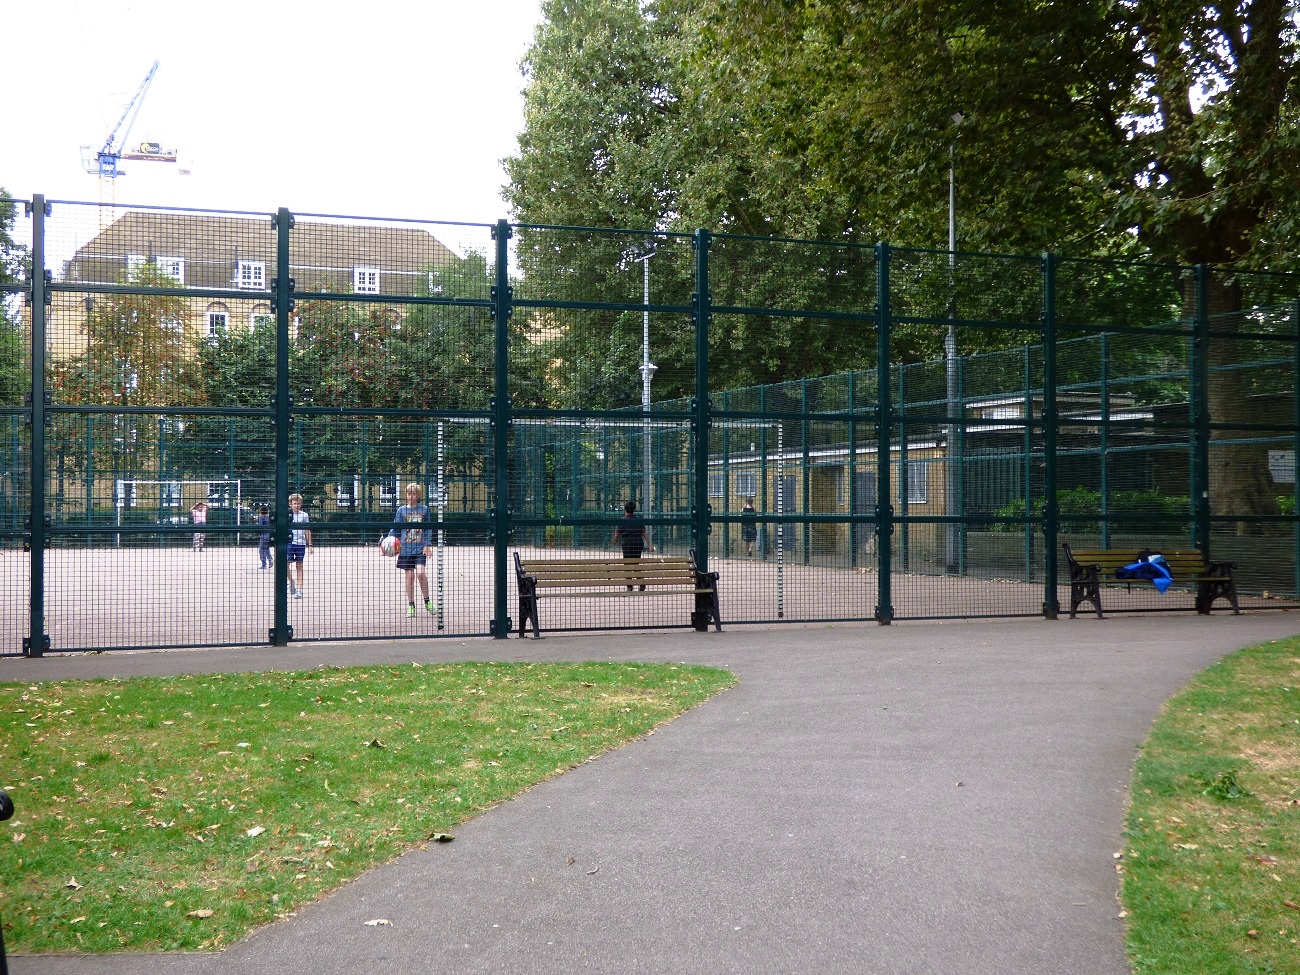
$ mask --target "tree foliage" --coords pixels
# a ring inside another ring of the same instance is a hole
[[[1294,5],[1280,0],[1246,0],[1214,5],[1167,0],[1058,4],[1032,0],[919,0],[842,4],[783,0],[550,0],[526,62],[526,123],[517,154],[507,161],[509,200],[519,220],[538,223],[687,230],[702,226],[729,233],[945,247],[949,169],[956,169],[961,249],[1031,254],[1046,250],[1081,256],[1149,256],[1161,261],[1262,266],[1295,262],[1300,211],[1300,30]]]
[[[25,338],[19,322],[18,309],[21,297],[16,290],[25,279],[30,260],[27,248],[14,240],[13,233],[17,217],[17,204],[4,188],[0,186],[0,290],[0,312],[0,406],[15,406],[22,403],[25,393],[30,389],[30,365]]]
[[[86,349],[82,354],[53,364],[53,376],[61,403],[155,407],[200,405],[204,397],[196,345],[189,331],[191,309],[184,298],[147,291],[98,295],[92,301],[85,321]],[[122,283],[144,289],[174,288],[177,283],[151,260],[128,270]]]
[[[910,257],[911,278],[893,278],[915,318],[1034,322],[1034,288],[1007,287],[1008,265],[963,255],[949,278],[944,268],[950,176],[956,184],[960,250],[1219,265],[1231,269],[1290,269],[1300,253],[1300,12],[1289,0],[1236,0],[1221,5],[1177,0],[1112,0],[1065,4],[1034,0],[886,0],[857,3],[764,0],[550,0],[526,60],[526,128],[508,165],[510,203],[521,222],[684,231],[703,226],[727,233],[726,256],[710,265],[714,302],[786,313],[713,319],[711,373],[716,388],[873,366],[869,327],[789,314],[800,309],[867,312],[874,306],[870,255],[774,242],[737,243],[753,235],[932,248]],[[1161,284],[1117,315],[1112,299],[1132,273],[1119,266],[1091,275],[1098,287],[1078,295],[1077,321],[1092,324],[1127,315],[1143,325],[1192,318],[1197,297],[1192,276],[1181,276],[1172,292]],[[1274,512],[1261,451],[1226,444],[1212,451],[1211,492],[1250,513]],[[607,280],[610,255],[592,248],[543,246],[521,249],[524,267],[558,298],[575,298],[566,286]],[[1221,340],[1210,351],[1209,412],[1218,424],[1248,421],[1252,387],[1237,367],[1241,346]],[[1241,282],[1224,273],[1211,279],[1207,296],[1216,327],[1231,333],[1247,305]],[[934,358],[943,346],[938,322],[898,328],[895,355],[902,361]],[[1024,342],[1023,331],[964,330],[969,352]],[[626,323],[614,322],[612,351],[629,346]]]

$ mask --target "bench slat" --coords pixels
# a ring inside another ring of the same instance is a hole
[[[539,579],[536,584],[538,590],[606,588],[613,586],[653,586],[659,588],[684,586],[693,589],[697,586],[693,578],[685,579],[658,578],[647,576],[629,576],[611,579],[565,580],[564,581]]]
[[[526,623],[531,622],[536,637],[540,635],[537,619],[538,598],[598,598],[639,596],[689,596],[695,600],[691,620],[697,630],[705,630],[710,619],[721,629],[718,596],[716,587],[717,573],[700,574],[695,566],[694,557],[652,556],[634,559],[615,557],[545,559],[524,559],[516,552],[514,558],[520,597],[520,635],[524,636]]]
[[[1116,579],[1116,571],[1138,561],[1139,552],[1156,553],[1151,549],[1072,549],[1067,542],[1063,547],[1070,571],[1071,600],[1070,615],[1072,619],[1083,602],[1091,602],[1098,618],[1102,617],[1100,602],[1102,587],[1143,585],[1146,579]],[[1160,553],[1169,570],[1175,587],[1195,586],[1195,607],[1199,614],[1208,614],[1216,599],[1227,598],[1236,614],[1240,614],[1234,576],[1235,564],[1228,562],[1210,562],[1201,551],[1162,551]]]
[[[607,590],[584,592],[569,592],[547,593],[547,599],[562,599],[623,597],[690,595],[692,592],[697,595],[709,595],[713,594],[713,589],[675,590],[654,590],[648,589],[644,591],[636,590],[629,591],[625,590],[613,591]]]

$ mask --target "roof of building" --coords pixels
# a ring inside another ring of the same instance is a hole
[[[183,261],[182,285],[203,288],[239,287],[238,264],[263,264],[264,287],[275,273],[277,232],[271,218],[162,211],[128,211],[77,251],[62,269],[64,282],[116,283],[123,280],[128,263],[140,259]],[[426,230],[412,226],[380,223],[312,222],[299,219],[289,235],[289,263],[299,291],[353,291],[355,269],[370,269],[380,271],[380,292],[390,294],[412,293],[427,270],[458,260],[455,254]]]

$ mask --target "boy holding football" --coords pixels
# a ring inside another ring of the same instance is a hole
[[[432,553],[432,529],[409,527],[413,525],[427,525],[429,521],[429,509],[422,501],[422,490],[418,484],[409,483],[405,491],[407,503],[398,509],[394,519],[395,526],[388,535],[400,539],[401,548],[397,558],[397,567],[405,572],[405,589],[408,602],[407,617],[416,616],[414,588],[418,579],[425,609],[430,612],[434,610],[429,594],[429,586],[425,567],[427,556]]]

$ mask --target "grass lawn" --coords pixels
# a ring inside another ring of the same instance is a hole
[[[17,813],[0,828],[0,912],[7,949],[22,952],[212,949],[233,942],[258,925],[289,913],[415,845],[445,838],[458,823],[545,780],[640,736],[734,683],[730,673],[698,666],[601,664],[488,664],[331,668],[302,672],[0,685],[0,785],[12,795]]]
[[[1123,864],[1123,902],[1128,915],[1128,952],[1136,974],[1227,975],[1300,972],[1300,637],[1242,650],[1206,671],[1166,705],[1137,761]]]

